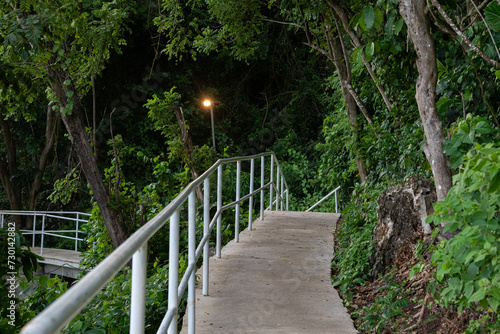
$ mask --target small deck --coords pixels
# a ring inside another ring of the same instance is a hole
[[[41,255],[44,259],[43,261],[39,261],[39,263],[42,267],[42,274],[48,275],[49,274],[73,278],[77,278],[82,271],[79,267],[81,259],[80,252],[69,250],[61,249],[43,248],[42,256],[40,247],[31,247],[31,251],[36,254]]]
[[[202,295],[201,279],[196,290],[196,333],[276,333],[291,334],[295,333],[322,334],[328,333],[345,334],[357,333],[349,315],[330,280],[331,261],[333,256],[333,234],[339,214],[303,212],[276,212],[266,212],[264,221],[258,220],[253,224],[254,231],[246,229],[241,232],[239,244],[232,241],[223,248],[221,258],[211,257],[209,261],[210,280],[208,297]],[[184,326],[181,333],[187,333],[187,315],[184,319]],[[196,274],[201,276],[203,272],[201,267]]]

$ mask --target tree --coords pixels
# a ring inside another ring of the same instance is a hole
[[[400,6],[400,12],[408,27],[408,32],[413,44],[418,57],[417,64],[419,75],[416,86],[416,98],[427,141],[424,147],[424,152],[431,166],[435,182],[438,201],[443,201],[452,185],[451,178],[451,172],[448,158],[443,151],[444,135],[442,125],[437,112],[436,101],[437,65],[434,41],[431,35],[428,20],[426,16],[426,0],[420,0],[410,1],[408,0],[399,0]]]
[[[0,11],[3,17],[0,28],[0,33],[4,47],[4,57],[30,77],[49,88],[49,99],[53,102],[52,107],[59,112],[77,154],[93,195],[99,207],[114,246],[116,247],[126,239],[127,234],[122,221],[119,221],[117,213],[110,205],[110,196],[103,182],[85,125],[81,100],[89,90],[94,77],[99,74],[113,51],[117,51],[124,42],[120,37],[125,29],[125,23],[132,1],[116,1],[112,2],[96,1],[79,1],[65,0],[57,3],[48,1],[10,1],[2,3]]]
[[[0,181],[7,195],[11,210],[36,210],[38,196],[43,185],[44,173],[55,144],[58,133],[60,118],[51,107],[40,89],[26,76],[22,72],[4,63],[1,67],[0,120],[0,127],[4,145],[1,149],[5,152],[0,159]],[[31,228],[31,218],[24,216],[16,216],[17,227]],[[33,158],[28,160],[25,152],[32,152]],[[23,197],[28,199],[23,201]]]
[[[354,138],[359,128],[357,117],[359,113],[358,105],[371,127],[374,127],[373,120],[357,95],[351,84],[349,62],[340,32],[334,28],[334,21],[328,10],[328,5],[305,2],[289,5],[285,2],[281,3],[269,2],[270,9],[266,11],[264,6],[254,1],[213,1],[206,5],[210,16],[207,20],[208,24],[201,26],[200,19],[191,20],[189,24],[183,26],[180,22],[187,22],[186,17],[190,17],[196,10],[188,10],[189,7],[176,1],[163,0],[163,9],[176,14],[166,17],[162,15],[158,16],[155,20],[160,32],[166,32],[168,41],[164,50],[169,56],[181,57],[185,54],[190,54],[195,57],[198,52],[208,53],[217,50],[221,47],[226,47],[234,58],[248,60],[255,57],[260,45],[259,40],[266,23],[287,25],[294,29],[301,29],[305,34],[303,43],[327,57],[334,65],[341,80],[342,91]],[[367,172],[360,154],[355,152],[356,162],[362,183],[366,180]],[[203,4],[197,3],[196,9],[205,8]]]

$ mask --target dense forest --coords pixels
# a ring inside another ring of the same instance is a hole
[[[151,1],[129,0],[4,0],[0,5],[0,208],[14,210],[85,211],[93,214],[86,228],[94,247],[85,251],[84,265],[92,267],[172,200],[184,187],[221,157],[241,156],[271,151],[276,153],[290,188],[290,210],[305,210],[339,185],[343,222],[337,232],[331,277],[362,333],[386,333],[417,332],[434,318],[421,316],[415,326],[409,329],[413,314],[403,312],[409,301],[441,319],[458,320],[460,328],[449,327],[447,333],[500,333],[498,310],[500,303],[500,120],[500,0],[403,0],[349,1],[335,0],[165,0]],[[398,276],[396,267],[381,278],[370,275],[370,259],[374,248],[373,233],[377,220],[377,200],[384,191],[416,175],[432,181],[438,199],[427,221],[434,228],[431,241],[419,244],[412,257],[409,278]],[[66,327],[65,333],[119,333],[128,331],[127,309],[130,303],[130,272],[126,269]],[[17,234],[18,270],[24,269],[28,281],[20,284],[28,289],[32,283],[44,288],[19,301],[15,327],[2,315],[0,322],[1,333],[13,333],[67,289],[67,283],[57,278],[32,278],[33,256],[21,247],[28,242]],[[159,237],[150,243],[150,267],[147,315],[148,331],[155,331],[167,306],[164,295],[167,258]],[[378,279],[384,282],[370,304],[354,308],[353,296]],[[426,273],[426,292],[414,297],[406,281]],[[216,149],[212,149],[210,110],[201,103],[206,99],[219,102],[214,108]],[[9,301],[2,289],[0,310],[5,314]],[[15,221],[18,228],[31,227],[29,219]],[[334,205],[325,203],[320,210],[333,211]],[[7,256],[3,241],[1,259]],[[0,276],[4,277],[8,269],[1,267]],[[393,303],[396,291],[401,301]],[[0,237],[8,237],[5,228]]]

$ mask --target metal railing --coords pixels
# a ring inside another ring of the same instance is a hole
[[[240,204],[249,199],[249,228],[251,230],[253,197],[260,193],[260,219],[264,220],[264,191],[269,187],[269,208],[275,207],[288,210],[288,187],[274,153],[264,153],[257,155],[219,160],[201,176],[189,184],[169,205],[131,236],[74,286],[31,321],[23,327],[21,333],[57,333],[79,313],[132,257],[132,281],[130,323],[130,333],[144,333],[145,323],[145,301],[147,254],[147,241],[170,219],[168,293],[168,309],[157,332],[162,333],[177,334],[177,318],[179,304],[186,288],[188,289],[187,309],[189,333],[194,333],[195,315],[195,281],[196,263],[203,250],[203,294],[208,295],[209,277],[208,273],[209,241],[211,231],[216,225],[216,257],[221,257],[221,225],[222,211],[235,207],[235,242],[239,241]],[[188,204],[188,265],[183,277],[179,277],[179,233],[180,209],[187,200]],[[236,163],[236,199],[231,203],[222,206],[222,196],[223,164]],[[203,238],[196,244],[195,215],[195,189],[203,184],[204,194],[203,213],[204,211]],[[250,160],[250,189],[247,195],[240,197],[241,175],[241,163]],[[210,177],[217,173],[217,212],[210,218]],[[261,166],[260,187],[254,191],[255,160],[260,158]],[[265,181],[265,157],[270,157],[269,183]]]
[[[337,191],[342,187],[340,186],[339,186],[336,188],[331,192],[325,196],[308,209],[307,208],[306,212],[309,212],[328,198],[333,194],[335,194],[335,213],[339,212],[338,211],[337,200]]]
[[[35,211],[24,211],[4,210],[0,210],[0,227],[3,228],[4,226],[6,216],[26,216],[33,217],[33,227],[29,230],[24,229],[19,231],[21,231],[23,235],[32,235],[32,247],[36,247],[35,236],[40,234],[40,255],[43,255],[45,236],[50,236],[58,238],[74,240],[75,241],[74,250],[77,251],[79,241],[83,241],[84,239],[79,237],[80,234],[85,234],[86,232],[79,229],[81,223],[87,223],[91,214],[78,212]],[[46,230],[46,225],[47,219],[54,219],[75,222],[75,230]],[[41,218],[41,229],[37,231],[37,218]],[[74,236],[66,235],[73,232]],[[87,217],[85,219],[80,217]]]

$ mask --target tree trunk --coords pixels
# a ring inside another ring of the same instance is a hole
[[[15,175],[18,168],[17,163],[16,146],[7,120],[4,119],[0,112],[0,125],[5,143],[7,152],[7,165],[0,157],[0,180],[9,200],[10,209],[18,211],[22,210],[21,193],[21,187],[17,184]],[[14,216],[16,227],[20,228],[24,227],[24,221],[21,216]]]
[[[356,101],[349,90],[350,80],[350,73],[347,64],[348,60],[344,56],[343,49],[340,42],[340,38],[339,33],[335,36],[326,31],[326,35],[331,55],[332,55],[331,59],[335,66],[340,80],[342,92],[352,131],[356,141],[358,140],[357,135],[357,131],[358,127],[357,118],[359,114]],[[365,182],[367,177],[367,171],[364,165],[363,160],[356,151],[356,162],[361,182]]]
[[[48,158],[51,151],[53,147],[57,134],[57,130],[60,118],[58,114],[54,111],[51,104],[47,108],[47,113],[45,135],[45,141],[44,146],[39,158],[38,166],[38,170],[36,171],[33,183],[30,189],[28,203],[28,210],[32,211],[36,211],[36,203],[42,183],[43,175]]]
[[[178,123],[181,131],[182,139],[185,151],[183,158],[184,161],[188,167],[192,175],[193,180],[198,178],[199,174],[197,172],[196,167],[193,162],[193,148],[192,139],[190,134],[187,128],[186,123],[182,109],[180,106],[174,106],[174,110],[176,117]],[[196,187],[196,196],[199,202],[199,203],[203,203],[203,194],[200,187]]]
[[[417,56],[417,66],[419,74],[416,86],[416,98],[419,111],[422,121],[427,142],[424,146],[424,152],[433,172],[437,196],[437,201],[443,201],[452,185],[449,161],[443,150],[444,136],[441,122],[438,115],[435,100],[436,96],[437,68],[436,55],[433,38],[430,33],[430,28],[426,16],[426,0],[399,0],[400,6],[400,12],[408,28],[408,32],[413,43]]]
[[[114,247],[116,248],[126,240],[128,236],[124,225],[118,218],[117,212],[109,206],[110,200],[110,196],[108,190],[105,186],[98,168],[97,160],[92,149],[83,119],[83,115],[77,94],[72,84],[68,85],[64,85],[65,78],[64,73],[55,70],[47,66],[48,73],[52,80],[51,86],[57,97],[61,108],[68,105],[66,92],[73,92],[74,102],[71,113],[62,114],[62,119],[69,135],[73,146],[81,163],[83,171],[90,186],[90,188],[100,210],[105,225]]]

